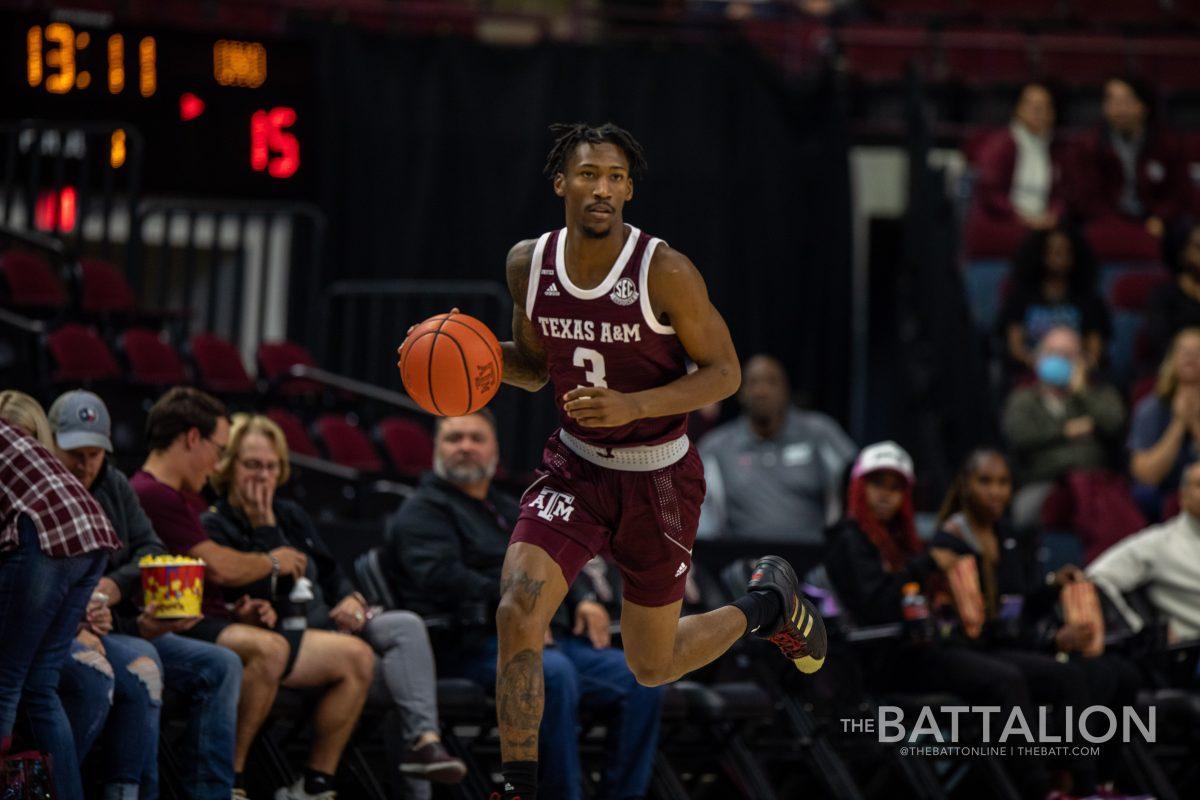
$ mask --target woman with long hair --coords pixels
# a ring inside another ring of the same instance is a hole
[[[1141,400],[1134,409],[1128,442],[1131,457],[1130,470],[1135,482],[1134,495],[1146,516],[1152,520],[1160,518],[1164,499],[1178,489],[1184,468],[1198,458],[1200,437],[1200,327],[1181,330],[1174,338],[1170,351],[1162,362],[1154,392]]]
[[[1085,356],[1090,367],[1097,367],[1112,328],[1108,312],[1096,288],[1097,268],[1090,248],[1072,229],[1061,226],[1031,232],[1015,256],[1011,283],[1002,308],[1000,322],[1010,362],[1019,370],[1036,369],[1035,349],[1041,338],[1053,328],[1065,326],[1075,330],[1083,338]]]

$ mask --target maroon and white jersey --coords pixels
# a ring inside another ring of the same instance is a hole
[[[566,228],[546,233],[538,239],[531,261],[525,311],[547,354],[548,367],[562,428],[582,441],[604,447],[626,447],[659,444],[685,435],[687,415],[642,419],[614,428],[591,428],[580,426],[563,411],[563,394],[580,386],[603,386],[625,393],[647,390],[667,384],[688,372],[688,357],[673,328],[654,318],[647,286],[650,262],[660,241],[631,226],[623,249],[606,277],[595,288],[585,290],[574,285],[567,274],[565,259]]]

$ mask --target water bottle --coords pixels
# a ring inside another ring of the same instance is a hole
[[[288,614],[283,619],[281,624],[283,630],[294,631],[304,631],[307,627],[307,604],[314,599],[311,580],[305,577],[301,577],[296,580],[292,590],[288,596],[289,604]]]
[[[919,584],[915,582],[908,582],[902,588],[902,594],[901,607],[905,628],[913,641],[922,642],[930,641],[932,637],[932,623],[928,604],[925,596],[921,593]]]

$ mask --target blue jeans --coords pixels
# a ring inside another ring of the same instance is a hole
[[[539,732],[540,795],[557,800],[580,800],[582,796],[582,774],[578,745],[578,710],[581,704],[590,707],[616,709],[618,718],[610,731],[608,760],[598,800],[626,800],[643,797],[648,791],[659,734],[663,690],[659,687],[645,687],[637,683],[620,650],[609,648],[597,650],[585,639],[569,636],[543,653],[545,697],[544,713]],[[497,668],[498,640],[493,636],[478,650],[446,665],[449,670],[488,686],[494,684]]]
[[[159,716],[162,700],[162,670],[157,653],[149,642],[130,636],[110,635],[103,638],[104,656],[76,642],[72,642],[71,655],[63,669],[59,687],[59,695],[74,730],[78,759],[82,762],[103,730],[106,734],[100,775],[102,784],[141,787],[139,795],[143,799],[157,797],[157,767]]]
[[[107,551],[99,551],[68,558],[50,558],[41,552],[37,532],[31,520],[23,515],[19,520],[19,547],[0,554],[0,649],[0,741],[12,735],[18,704],[22,702],[28,715],[35,746],[53,757],[53,776],[58,793],[67,799],[83,796],[73,733],[57,692],[61,669],[91,594],[107,561]]]
[[[162,662],[165,687],[186,696],[189,715],[182,762],[191,770],[184,778],[192,800],[229,800],[234,783],[233,756],[242,673],[242,663],[233,651],[218,645],[173,634],[166,634],[150,641]]]

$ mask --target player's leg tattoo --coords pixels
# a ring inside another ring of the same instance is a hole
[[[538,731],[543,711],[544,695],[542,655],[540,650],[526,649],[516,654],[503,668],[497,683],[497,697],[498,719],[506,761],[532,761],[537,759],[538,747]]]

